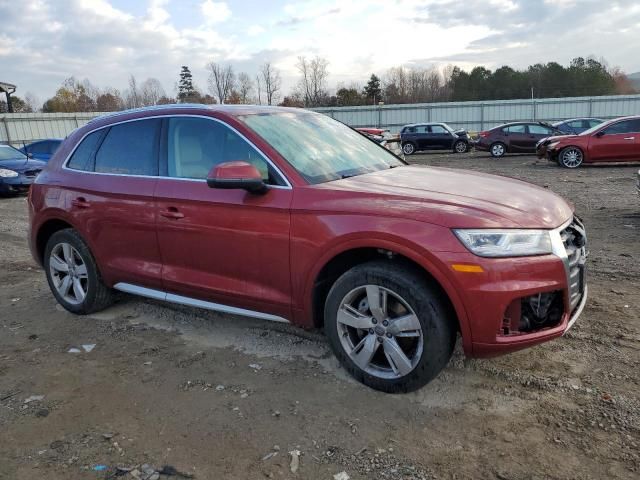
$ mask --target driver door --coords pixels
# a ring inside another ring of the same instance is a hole
[[[610,125],[596,134],[591,136],[590,143],[590,159],[595,162],[608,161],[614,162],[619,161],[636,161],[640,160],[640,120],[636,119],[624,120]]]
[[[155,190],[158,218],[157,231],[162,260],[162,284],[167,292],[284,317],[290,317],[289,233],[292,192],[286,181],[256,148],[237,132],[225,124],[212,118],[178,116],[165,119],[164,129],[162,171]],[[230,190],[209,188],[205,180],[209,172],[216,164],[235,160],[246,161],[255,165],[271,188],[263,195],[252,194],[244,190]]]

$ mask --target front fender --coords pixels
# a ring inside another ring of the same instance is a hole
[[[292,281],[296,303],[293,307],[302,311],[300,322],[305,326],[311,326],[313,315],[313,292],[319,273],[333,258],[347,251],[362,248],[377,248],[392,251],[409,259],[421,267],[438,282],[448,296],[456,312],[466,350],[468,341],[470,349],[471,336],[464,304],[451,279],[449,267],[441,262],[436,255],[438,251],[459,251],[462,247],[449,229],[412,220],[348,215],[327,215],[319,217],[292,220],[292,249],[291,253]],[[363,222],[374,223],[377,228],[368,230],[357,229]],[[324,228],[320,229],[316,222],[321,222]]]

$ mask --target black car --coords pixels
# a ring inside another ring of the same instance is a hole
[[[468,151],[471,140],[469,136],[465,130],[454,130],[445,123],[422,123],[420,124],[413,124],[404,126],[401,130],[400,135],[403,153],[407,155],[410,155],[418,151],[438,149],[450,150],[457,153],[464,153]]]
[[[0,195],[5,195],[14,194],[27,191],[33,181],[47,163],[31,158],[18,150],[8,145],[0,145]]]
[[[603,119],[593,118],[574,118],[556,122],[552,124],[553,127],[565,134],[572,135],[576,135],[597,125],[603,122]]]

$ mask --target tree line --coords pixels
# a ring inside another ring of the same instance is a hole
[[[302,107],[371,105],[380,103],[395,104],[430,102],[464,101],[609,95],[637,93],[627,75],[618,68],[608,68],[604,60],[576,57],[566,67],[555,62],[532,65],[520,71],[505,65],[493,71],[481,66],[476,67],[468,72],[456,66],[418,68],[402,66],[390,68],[380,77],[372,73],[364,87],[355,82],[349,85],[339,84],[333,91],[328,87],[329,60],[318,56],[311,58],[300,56],[295,64],[299,75],[296,85],[288,95],[282,95],[282,80],[280,71],[268,62],[260,66],[257,74],[253,76],[243,72],[236,73],[231,65],[213,62],[207,64],[207,91],[198,87],[188,66],[182,66],[175,87],[175,96],[169,96],[159,81],[153,77],[140,82],[131,74],[127,88],[122,91],[110,87],[99,89],[87,79],[80,81],[72,77],[64,81],[54,96],[40,105],[34,96],[29,94],[23,99],[12,95],[14,112],[105,112],[145,106],[175,103],[234,104],[260,104]],[[0,102],[0,112],[6,111],[6,102]]]

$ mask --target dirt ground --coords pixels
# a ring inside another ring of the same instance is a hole
[[[587,227],[590,244],[590,298],[582,318],[565,337],[525,351],[490,360],[465,359],[458,348],[448,368],[430,385],[412,394],[386,396],[352,381],[334,360],[321,332],[307,332],[284,325],[218,314],[123,296],[116,306],[91,317],[75,317],[58,307],[49,291],[42,271],[32,262],[26,243],[27,221],[26,198],[0,199],[0,479],[53,479],[154,478],[165,464],[198,479],[331,479],[342,471],[352,479],[569,479],[640,478],[640,199],[634,194],[635,167],[594,167],[568,171],[525,155],[496,160],[478,152],[466,155],[429,154],[410,157],[413,162],[472,169],[516,177],[550,188],[574,202]],[[291,451],[300,451],[298,472],[291,473]],[[118,467],[138,467],[134,474],[114,470]],[[89,353],[83,345],[96,345]]]

